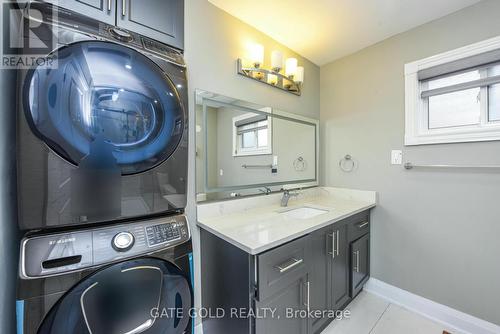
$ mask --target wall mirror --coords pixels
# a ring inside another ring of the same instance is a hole
[[[263,193],[283,189],[302,188],[318,185],[318,154],[319,124],[317,120],[289,113],[267,106],[262,106],[206,91],[196,90],[196,153],[197,201],[214,200]]]

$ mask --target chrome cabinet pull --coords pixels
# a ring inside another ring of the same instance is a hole
[[[306,303],[304,303],[304,306],[306,306],[308,314],[310,311],[310,283],[308,280],[305,284],[306,288]]]
[[[108,6],[108,11],[111,11],[111,0],[108,0],[108,4],[107,2]]]
[[[336,239],[335,237],[337,232],[334,232],[331,234],[332,238],[332,259],[335,259],[336,253],[335,255],[336,251]]]
[[[358,225],[359,230],[360,229],[361,229],[368,225],[369,223],[370,222],[365,222]]]
[[[280,273],[284,273],[293,268],[303,263],[303,259],[299,259],[293,258],[280,265],[276,266]],[[293,263],[290,263],[291,262]]]
[[[333,233],[331,234],[327,234],[326,240],[326,244],[327,254],[330,255],[335,256],[334,251],[335,253],[333,241],[334,239],[334,235]],[[330,250],[329,243],[330,239],[332,241],[331,250],[330,252]]]
[[[125,16],[126,14],[126,0],[122,0],[122,16]]]
[[[356,264],[354,268],[354,269],[358,274],[359,272],[359,251],[355,251],[354,254],[356,258]]]
[[[339,256],[339,237],[340,231],[337,231],[336,234],[336,255]]]

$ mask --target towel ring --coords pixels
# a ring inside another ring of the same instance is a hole
[[[299,171],[301,172],[306,170],[307,168],[307,163],[303,157],[301,156],[298,157],[298,158],[294,160],[293,164],[295,171]]]
[[[347,173],[351,172],[355,169],[356,165],[355,161],[353,160],[351,155],[347,154],[339,162],[339,166],[341,170]]]

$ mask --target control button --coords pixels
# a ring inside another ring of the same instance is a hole
[[[114,236],[112,242],[112,246],[116,251],[123,252],[128,250],[131,249],[134,243],[134,236],[129,232],[120,232]]]
[[[113,37],[123,42],[129,42],[133,41],[133,36],[127,31],[115,27],[111,27],[109,31]]]

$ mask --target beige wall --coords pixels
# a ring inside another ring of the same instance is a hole
[[[415,147],[404,147],[404,64],[416,60],[495,36],[500,35],[500,1],[489,0],[399,35],[322,67],[321,75],[322,173],[322,184],[353,188],[376,190],[379,194],[380,203],[373,213],[372,252],[372,276],[393,285],[500,325],[499,300],[500,264],[500,174],[479,171],[425,170],[406,171],[400,166],[390,166],[390,149],[404,149],[405,160],[417,163],[479,164],[500,164],[500,142],[435,145]],[[341,172],[338,167],[338,160],[348,152],[359,162],[359,169],[352,173]]]
[[[194,131],[194,89],[201,89],[213,92],[258,104],[270,106],[286,111],[318,119],[319,115],[319,68],[315,65],[294,53],[265,35],[214,6],[206,0],[187,0],[185,11],[185,57],[188,65],[190,125],[190,154],[188,202],[187,213],[191,223],[195,253],[196,271],[195,276],[196,302],[199,306],[200,291],[199,248],[199,238],[198,231],[195,225],[196,218],[195,211],[195,163],[194,146],[195,142]],[[270,54],[273,49],[280,50],[287,56],[296,56],[299,60],[299,64],[305,67],[305,82],[303,88],[303,94],[299,97],[237,75],[236,70],[236,59],[244,55],[246,51],[246,44],[249,40],[263,44],[266,50],[266,57],[265,62],[269,63]]]

